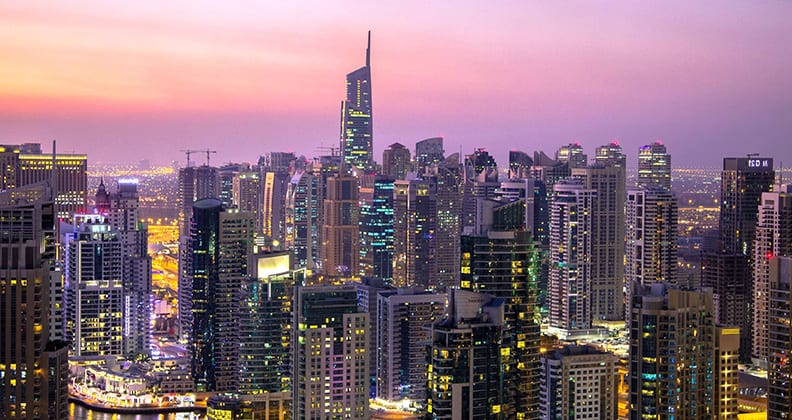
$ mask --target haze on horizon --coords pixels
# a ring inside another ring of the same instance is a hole
[[[345,74],[364,64],[366,31],[372,30],[372,71],[375,159],[390,143],[399,142],[412,149],[418,139],[444,135],[447,153],[485,147],[505,166],[508,149],[553,153],[560,145],[579,140],[591,156],[595,147],[617,138],[628,155],[628,164],[633,167],[638,146],[660,139],[667,145],[675,166],[719,167],[722,157],[759,153],[792,164],[792,76],[792,52],[789,48],[792,3],[775,1],[622,2],[612,1],[571,1],[558,4],[506,1],[491,5],[473,1],[403,2],[391,4],[339,1],[285,3],[239,2],[107,2],[87,0],[66,3],[38,2],[0,2],[0,143],[41,142],[48,151],[51,140],[57,138],[59,151],[86,152],[93,161],[134,163],[145,157],[158,164],[185,159],[179,149],[218,149],[212,162],[251,161],[268,151],[291,151],[311,157],[320,154],[319,147],[337,146]]]

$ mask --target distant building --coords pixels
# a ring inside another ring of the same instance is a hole
[[[340,176],[327,178],[327,195],[323,203],[323,211],[324,215],[321,238],[322,242],[320,253],[322,261],[322,272],[326,282],[330,282],[340,279],[357,277],[359,273],[360,254],[359,197],[358,178],[350,175],[338,175]]]
[[[306,268],[312,270],[317,267],[320,257],[320,247],[318,242],[318,233],[321,228],[319,224],[320,216],[323,212],[318,199],[320,186],[316,177],[303,170],[297,170],[287,186],[284,213],[284,248],[291,251],[293,255],[292,262],[294,269]]]
[[[415,164],[418,171],[429,166],[441,163],[445,158],[443,146],[443,137],[432,137],[416,142],[415,149]]]
[[[394,213],[393,283],[396,287],[419,286],[425,288],[442,288],[449,285],[438,284],[437,271],[437,262],[435,255],[438,243],[436,238],[437,228],[437,201],[436,184],[431,180],[414,179],[410,180],[399,180],[394,183],[394,192],[393,205]]]
[[[241,211],[253,214],[256,225],[256,233],[261,232],[261,226],[263,225],[262,214],[262,193],[262,187],[258,173],[249,171],[235,174],[232,181],[232,204]]]
[[[346,76],[346,98],[341,105],[341,140],[340,147],[344,161],[349,169],[356,167],[366,171],[374,169],[373,148],[373,128],[371,75],[370,58],[371,36],[369,31],[365,65]]]
[[[394,206],[393,201],[394,179],[384,175],[364,175],[361,179],[361,185],[359,194],[360,204],[360,253],[360,275],[380,278],[387,282],[392,282],[393,276],[394,228]]]
[[[540,394],[542,419],[606,419],[615,420],[618,416],[618,357],[613,354],[599,350],[591,346],[568,345],[562,348],[545,352],[541,358],[541,379]]]
[[[533,161],[527,153],[515,150],[511,150],[509,153],[509,180],[524,179],[530,177],[530,169],[533,165]]]
[[[382,174],[395,179],[405,179],[406,175],[411,169],[412,165],[410,151],[406,147],[399,143],[394,143],[389,146],[389,148],[383,151]]]
[[[667,192],[671,190],[671,156],[667,152],[666,146],[658,141],[651,144],[639,147],[638,160],[638,175],[637,188],[660,189]]]
[[[585,168],[587,165],[588,158],[579,142],[574,142],[561,147],[560,147],[556,153],[555,158],[558,162],[565,163],[571,168]]]

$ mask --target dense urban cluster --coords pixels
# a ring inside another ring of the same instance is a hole
[[[384,150],[381,163],[374,162],[369,49],[364,66],[347,75],[340,145],[311,160],[290,152],[267,151],[254,163],[210,165],[211,150],[188,152],[185,167],[152,169],[148,164],[93,173],[89,184],[87,155],[45,153],[34,142],[0,147],[0,418],[68,418],[68,398],[105,410],[124,412],[199,410],[211,419],[366,419],[370,418],[489,419],[736,419],[740,414],[765,412],[769,420],[792,417],[789,353],[792,349],[792,188],[779,182],[771,157],[724,158],[722,171],[684,170],[672,186],[671,155],[660,141],[639,148],[636,171],[628,173],[627,156],[616,141],[597,147],[591,160],[579,143],[564,144],[552,155],[512,151],[504,168],[484,149],[447,155],[441,136],[418,141],[412,149],[396,142]],[[191,154],[207,154],[204,163],[189,159]]]

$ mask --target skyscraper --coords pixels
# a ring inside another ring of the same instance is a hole
[[[770,260],[770,275],[768,321],[768,419],[787,419],[792,418],[792,363],[790,363],[790,355],[792,347],[792,328],[790,324],[790,311],[792,311],[792,258],[786,257],[775,257]]]
[[[360,225],[361,275],[377,277],[389,283],[392,282],[393,276],[394,209],[393,202],[394,179],[384,175],[365,175],[361,178],[360,199]]]
[[[569,168],[586,168],[588,157],[584,152],[583,148],[579,142],[574,142],[560,147],[556,153],[555,157],[557,161],[568,164]]]
[[[522,179],[528,178],[530,175],[530,169],[533,165],[533,161],[527,153],[515,150],[511,150],[509,153],[509,180]]]
[[[261,180],[263,184],[261,213],[262,227],[262,233],[273,241],[283,244],[285,241],[285,214],[287,191],[288,185],[291,179],[288,173],[266,171],[261,174]]]
[[[666,147],[659,140],[651,144],[639,147],[638,162],[638,175],[637,188],[659,188],[666,192],[671,190],[671,157],[667,152]]]
[[[436,184],[430,180],[413,179],[396,181],[394,185],[394,259],[393,282],[396,287],[419,286],[426,288],[443,288],[447,286],[438,284],[435,254],[437,243],[436,239],[437,221],[437,203]]]
[[[198,391],[234,392],[238,389],[239,373],[239,329],[240,293],[242,281],[248,277],[248,263],[253,243],[254,222],[252,215],[234,209],[224,210],[220,201],[214,198],[198,200],[193,207],[192,230],[187,250],[190,257],[189,276],[192,285],[185,301],[179,300],[180,312],[191,313],[190,347],[192,360],[192,374]]]
[[[262,187],[260,182],[259,173],[247,171],[235,174],[232,181],[232,204],[242,211],[254,214],[256,225],[256,232],[261,232],[262,222],[262,202],[261,198],[262,194]]]
[[[368,43],[366,51],[366,61],[364,66],[346,75],[346,98],[341,105],[341,130],[340,137],[341,141],[340,148],[344,160],[348,168],[355,167],[365,170],[370,170],[374,168],[373,151],[372,99],[370,57],[371,35],[369,30],[368,37]]]
[[[753,288],[752,292],[753,314],[752,356],[754,363],[765,366],[769,355],[768,344],[769,337],[768,333],[770,289],[770,261],[775,256],[792,256],[792,186],[775,184],[772,192],[762,193],[761,203],[759,207],[753,256]]]
[[[405,179],[406,174],[411,170],[412,165],[410,153],[409,149],[399,143],[394,143],[389,146],[389,148],[383,151],[382,174],[395,179]]]
[[[50,325],[49,310],[51,294],[50,285],[50,271],[55,259],[55,229],[56,215],[52,198],[52,192],[47,185],[39,184],[0,192],[0,323],[3,327],[0,331],[0,418],[33,419],[68,419],[67,385],[68,381],[66,361],[68,347],[66,342],[48,341]]]
[[[122,282],[123,272],[123,246],[117,231],[113,230],[102,215],[75,215],[75,231],[66,240],[66,307],[67,339],[71,342],[73,355],[93,357],[124,356],[124,286]]]
[[[322,210],[318,202],[318,179],[305,170],[297,170],[287,186],[284,210],[284,240],[285,248],[291,251],[293,255],[292,259],[293,269],[306,268],[312,270],[316,268],[319,261],[318,231],[322,228],[319,224],[319,216]]]
[[[443,137],[432,137],[416,142],[415,149],[415,162],[416,170],[420,171],[421,169],[431,165],[441,163],[444,159]]]
[[[369,333],[369,314],[359,311],[357,293],[355,285],[329,286],[299,286],[295,288],[292,329],[293,357],[294,365],[292,370],[293,418],[297,420],[318,418],[363,420],[369,418]]]
[[[342,174],[338,176],[328,178],[326,199],[324,201],[322,233],[321,237],[322,243],[321,249],[322,269],[325,281],[332,281],[344,278],[357,277],[359,273],[360,252],[359,245],[360,241],[359,226],[358,178],[351,175]]]

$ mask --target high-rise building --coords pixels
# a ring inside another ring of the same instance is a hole
[[[550,209],[550,259],[548,300],[549,304],[549,321],[551,329],[563,337],[574,336],[578,334],[586,335],[592,324],[591,304],[589,300],[591,293],[591,272],[592,226],[593,220],[592,207],[597,191],[587,188],[580,180],[570,179],[554,184],[554,197]]]
[[[264,235],[270,237],[273,242],[277,241],[281,245],[285,243],[285,215],[288,185],[292,178],[287,173],[266,171],[261,174],[261,180],[263,184],[261,212],[261,217],[262,223],[261,230]]]
[[[360,252],[361,275],[377,277],[389,283],[393,281],[394,225],[394,206],[393,201],[394,179],[384,175],[364,175],[361,179],[360,194]]]
[[[647,189],[633,190],[628,191],[626,205],[626,227],[625,278],[628,294],[628,303],[630,299],[629,294],[634,283],[645,285],[658,282],[665,282],[672,285],[677,285],[676,274],[677,270],[678,204],[675,194],[657,187],[647,187]]]
[[[715,308],[711,291],[687,291],[669,288],[664,283],[655,283],[648,286],[636,286],[631,304],[630,335],[629,398],[628,402],[629,418],[637,420],[647,416],[692,419],[715,417],[717,413],[730,413],[734,406],[732,399],[736,397],[737,377],[731,370],[736,368],[734,356],[738,351],[728,337],[737,333],[737,328],[717,330],[715,320]],[[732,414],[720,418],[734,418]]]
[[[460,243],[463,181],[457,160],[452,159],[432,167],[424,174],[425,178],[430,180],[435,184],[436,206],[437,210],[435,236],[436,245],[434,255],[436,271],[436,284],[442,287],[459,284],[460,266]]]
[[[389,148],[383,151],[382,174],[395,179],[405,179],[406,175],[411,169],[412,165],[410,151],[403,145],[399,143],[394,143],[389,146]]]
[[[217,173],[218,186],[219,192],[218,197],[226,208],[233,206],[233,193],[234,179],[240,172],[249,171],[249,165],[245,164],[239,164],[229,163],[218,168]]]
[[[792,257],[775,257],[770,260],[770,275],[768,321],[769,338],[768,343],[768,410],[767,419],[792,419],[792,363],[790,363],[790,355],[792,347],[792,329],[790,321],[790,311],[792,311]]]
[[[613,142],[608,145],[597,148],[596,163],[585,168],[572,168],[572,175],[583,179],[586,189],[597,191],[592,201],[591,212],[591,252],[590,256],[591,272],[589,294],[591,319],[595,324],[601,321],[613,321],[623,319],[625,315],[623,289],[624,285],[625,215],[624,210],[626,190],[626,158],[617,143]]]
[[[432,137],[416,142],[415,149],[415,164],[416,168],[419,172],[423,169],[431,165],[438,164],[444,160],[443,137]]]
[[[752,356],[754,363],[766,367],[767,359],[769,355],[768,346],[768,334],[770,287],[770,259],[775,256],[792,256],[792,185],[781,185],[775,184],[772,192],[762,193],[761,203],[759,207],[753,255],[753,281],[752,302],[753,306],[752,327]]]
[[[119,179],[117,193],[110,194],[110,209],[108,215],[110,225],[117,233],[122,244],[122,257],[123,261],[122,280],[124,292],[124,354],[148,354],[151,335],[152,289],[152,262],[148,252],[148,228],[142,221],[139,210],[138,180],[134,179]]]
[[[124,320],[123,245],[117,231],[113,230],[102,215],[75,215],[75,232],[67,237],[66,242],[65,272],[66,276],[66,323],[67,338],[71,345],[71,353],[78,357],[124,356]]]
[[[501,347],[505,349],[500,362],[505,368],[502,379],[503,383],[501,413],[507,418],[539,419],[539,344],[540,340],[539,309],[537,305],[537,279],[538,255],[534,249],[530,231],[518,230],[499,231],[489,230],[462,237],[462,251],[460,288],[488,294],[504,300],[503,307],[504,324],[501,331],[502,337]]]
[[[290,253],[285,251],[253,255],[252,275],[242,282],[241,307],[240,312],[239,393],[285,392],[291,390],[291,315],[294,285],[302,282],[303,271],[292,271],[290,261]]]
[[[590,346],[569,345],[562,348],[548,351],[541,356],[541,384],[540,388],[541,410],[541,418],[546,419],[606,419],[615,420],[618,416],[618,356]]]
[[[556,161],[567,164],[569,168],[585,168],[587,165],[588,157],[584,152],[583,148],[579,142],[574,142],[560,147],[557,151],[555,157]]]
[[[252,251],[254,231],[254,221],[251,214],[232,209],[224,209],[219,199],[209,198],[197,201],[193,207],[192,229],[187,251],[190,258],[189,275],[191,287],[185,301],[179,300],[180,312],[190,312],[190,351],[192,359],[192,375],[197,391],[235,392],[238,388],[239,378],[239,332],[240,292],[242,283],[249,275],[249,259]]]
[[[504,299],[485,294],[456,289],[449,289],[448,308],[446,317],[432,325],[429,356],[426,409],[429,418],[441,420],[506,419],[515,418],[505,409],[507,404],[505,385],[502,378],[509,362],[505,360],[511,348],[504,342],[503,331],[505,326],[504,313]]]
[[[329,282],[339,279],[357,277],[359,272],[360,252],[358,185],[358,177],[342,174],[327,179],[327,195],[323,203],[323,211],[324,215],[321,238],[322,242],[321,250],[322,270],[325,280]]]
[[[435,254],[437,246],[436,234],[437,226],[437,203],[436,184],[430,180],[413,179],[396,181],[394,185],[394,217],[393,284],[398,287],[413,286],[420,286],[426,288],[441,289],[447,286],[438,284]]]
[[[425,343],[429,342],[431,338],[430,330],[426,327],[442,317],[445,310],[447,295],[424,292],[419,288],[407,288],[389,293],[379,293],[378,298],[378,308],[376,360],[377,397],[390,402],[399,403],[408,400],[411,405],[422,405],[426,400],[426,386],[427,380]]]
[[[292,329],[293,357],[292,381],[293,415],[294,420],[321,418],[334,419],[369,419],[369,334],[369,314],[359,310],[357,292],[354,285],[328,286],[299,286],[295,288]]]
[[[253,214],[256,225],[256,232],[260,232],[262,224],[262,189],[258,172],[240,172],[235,175],[232,181],[232,204],[240,210],[246,212]]]
[[[717,383],[713,390],[714,413],[718,419],[737,419],[738,414],[739,378],[740,333],[739,328],[717,326],[715,334],[714,367],[714,373],[717,377]]]
[[[525,152],[514,150],[509,151],[509,180],[524,179],[530,177],[530,169],[533,164],[532,158]]]
[[[498,168],[495,160],[486,150],[481,148],[475,150],[473,154],[465,156],[464,167],[464,184],[462,204],[462,231],[474,229],[477,222],[477,204],[480,200],[494,197],[496,189],[500,187]]]
[[[318,204],[318,179],[306,171],[297,170],[287,186],[284,213],[284,232],[285,248],[293,253],[292,262],[294,269],[306,268],[311,270],[315,269],[319,260],[319,247],[317,242],[319,227],[319,215],[322,211]]]
[[[344,161],[348,168],[355,167],[365,170],[370,170],[374,168],[373,149],[372,98],[370,56],[371,35],[369,31],[365,65],[346,76],[346,98],[341,105],[341,131],[340,136],[341,142],[340,147]]]
[[[23,186],[45,181],[49,182],[54,175],[57,194],[55,204],[58,218],[70,222],[73,214],[86,212],[87,206],[87,155],[81,154],[58,154],[54,156],[46,154],[41,154],[39,149],[39,153],[26,154],[21,152],[18,156],[19,160],[17,171],[17,186]]]
[[[50,189],[44,183],[14,189],[10,188],[0,194],[0,326],[0,393],[0,418],[29,419],[68,419],[68,369],[66,365],[68,344],[62,341],[49,341],[50,330],[49,307],[52,293],[50,289],[50,274],[55,258],[55,224],[57,219]]]
[[[671,156],[667,153],[666,146],[659,141],[639,147],[638,162],[638,174],[637,187],[650,189],[659,188],[667,192],[671,190]]]

